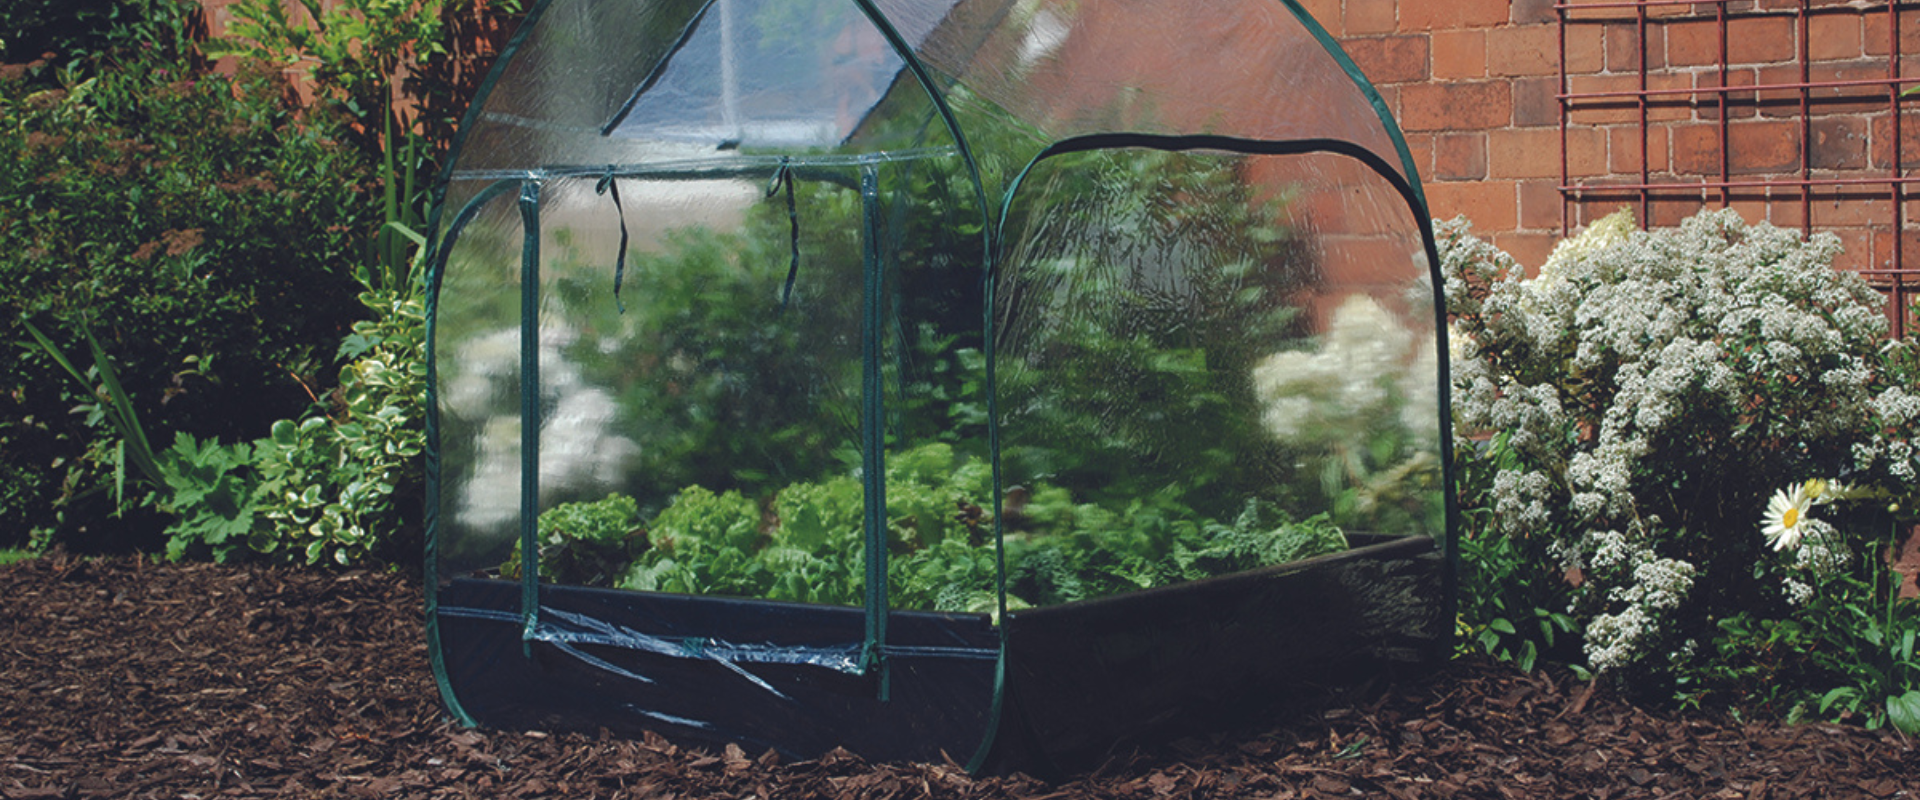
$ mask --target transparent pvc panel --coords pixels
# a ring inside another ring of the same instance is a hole
[[[783,148],[791,152],[831,148],[853,137],[902,80],[904,62],[851,0],[639,0],[619,3],[553,3],[538,19],[489,94],[460,152],[460,170],[469,175],[570,165],[661,163]],[[921,40],[938,20],[945,2],[915,3],[889,13],[889,20],[911,43]]]
[[[1393,141],[1362,89],[1286,5],[1276,0],[1227,0],[1203,3],[1175,0],[967,0],[958,4],[919,48],[920,58],[970,92],[1055,140],[1100,133],[1125,132],[1171,135],[1212,135],[1267,141],[1327,139],[1352,143],[1387,157],[1394,171],[1402,170]]]
[[[614,138],[690,143],[712,148],[820,147],[846,140],[862,124],[905,69],[905,62],[851,0],[780,1],[766,0],[715,0],[685,33],[685,39],[646,80],[644,88],[624,105],[607,128]],[[903,34],[925,33],[916,26]]]
[[[738,162],[731,169],[697,176],[638,168],[618,171],[607,194],[595,191],[604,175],[551,180],[543,187],[540,321],[541,375],[541,577],[552,582],[647,590],[845,603],[858,602],[861,490],[849,477],[859,461],[861,230],[811,222],[843,206],[858,207],[857,184],[845,172],[781,171],[777,164]],[[780,487],[811,481],[827,496],[816,519],[781,521]],[[804,263],[786,289],[795,250],[784,191],[765,191],[776,171],[792,184]],[[613,293],[624,216],[629,243],[619,295]],[[805,559],[780,548],[805,549]]]
[[[438,436],[441,476],[438,497],[438,548],[443,578],[494,568],[511,553],[518,534],[522,458],[520,428],[521,364],[520,350],[522,221],[517,202],[517,184],[508,184],[512,189],[471,210],[472,218],[448,252],[436,305],[434,355],[437,374]]]
[[[544,581],[637,589],[858,605],[863,591],[862,379],[878,375],[873,401],[890,407],[884,448],[923,468],[940,451],[952,467],[974,476],[987,464],[984,435],[949,426],[954,407],[970,406],[975,430],[986,424],[980,378],[959,381],[959,369],[985,373],[980,351],[983,212],[955,144],[919,83],[901,74],[905,64],[852,2],[717,0],[709,3],[641,3],[627,21],[563,3],[542,18],[490,102],[453,175],[450,202],[464,202],[495,181],[512,178],[541,182],[539,507]],[[485,453],[486,478],[449,479],[441,495],[449,550],[472,549],[451,571],[517,575],[518,463],[497,447]],[[990,487],[965,491],[973,521],[962,525],[959,499],[937,517],[913,499],[929,490],[921,472],[889,472],[906,509],[887,522],[903,576],[954,527],[976,548]],[[513,317],[466,322],[510,350],[504,329],[517,326],[518,283],[454,289],[497,299]],[[940,16],[924,10],[894,22],[909,41],[924,36]],[[447,451],[448,473],[480,470],[478,445]],[[494,517],[455,519],[462,492],[496,506]],[[474,416],[513,414],[518,390]],[[648,30],[639,40],[592,30],[602,25]],[[519,253],[516,239],[494,248],[511,260]],[[442,357],[458,359],[460,344],[448,341]]]
[[[1286,219],[1303,234],[1320,266],[1318,287],[1297,299],[1315,333],[1310,341],[1268,355],[1257,365],[1253,376],[1265,430],[1298,454],[1302,473],[1318,485],[1327,512],[1344,529],[1364,533],[1445,536],[1446,516],[1442,471],[1447,443],[1441,437],[1443,371],[1435,309],[1437,295],[1420,222],[1405,195],[1366,163],[1342,153],[1266,157],[1249,164],[1249,179],[1290,194]]]
[[[545,7],[491,89],[459,155],[460,168],[469,172],[502,169],[523,169],[557,163],[631,162],[637,154],[633,148],[601,136],[602,128],[669,54],[708,5],[709,0],[648,0],[644,2],[552,2]]]
[[[885,279],[883,299],[882,386],[887,413],[885,468],[890,606],[903,609],[983,612],[997,607],[991,463],[985,378],[982,214],[960,157],[949,154],[889,163],[880,170],[874,228]]]
[[[1012,200],[995,303],[1010,591],[1015,605],[1068,602],[1283,563],[1345,548],[1351,533],[1433,534],[1444,530],[1431,304],[1420,230],[1399,191],[1358,162],[1341,155],[1286,156],[1114,148],[1056,156],[1036,164]]]

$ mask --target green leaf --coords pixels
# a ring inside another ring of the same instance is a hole
[[[1920,690],[1910,690],[1903,694],[1887,698],[1887,712],[1889,721],[1905,735],[1920,735]]]
[[[123,439],[119,464],[123,466],[129,459],[157,487],[165,484],[152,450],[131,403],[118,381],[110,361],[89,329],[83,324],[80,330],[87,341],[95,363],[96,371],[107,388],[109,404],[102,409]],[[96,396],[92,385],[55,344],[23,315],[20,322],[33,338],[80,386],[85,396]],[[132,443],[130,453],[123,443]]]
[[[1822,713],[1826,713],[1837,703],[1846,702],[1850,708],[1857,703],[1858,691],[1855,687],[1838,687],[1825,693],[1820,700],[1819,706]]]

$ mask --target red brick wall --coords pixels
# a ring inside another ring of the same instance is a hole
[[[1540,263],[1564,229],[1635,202],[1633,192],[1588,192],[1562,205],[1561,27],[1553,0],[1301,0],[1302,5],[1336,37],[1378,88],[1406,132],[1435,217],[1466,215],[1478,231],[1528,264]],[[1667,226],[1706,207],[1730,204],[1750,220],[1836,232],[1846,244],[1843,266],[1860,270],[1893,268],[1894,208],[1883,186],[1812,189],[1807,209],[1797,189],[1715,191],[1660,191],[1646,209],[1645,223]],[[1892,127],[1885,87],[1816,90],[1810,138],[1814,179],[1890,176]],[[1806,0],[1812,6],[1806,39],[1811,81],[1885,78],[1888,74],[1889,14],[1877,0]],[[1733,180],[1799,177],[1802,141],[1797,92],[1730,92],[1727,159]],[[1650,182],[1693,183],[1720,179],[1720,109],[1710,95],[1673,95],[1649,104],[1646,149]],[[1649,7],[1645,51],[1650,89],[1719,86],[1718,2]],[[1567,180],[1590,184],[1639,182],[1641,155],[1639,111],[1634,101],[1575,100],[1565,134]],[[1569,90],[1576,93],[1637,89],[1642,42],[1631,9],[1574,9],[1565,28],[1564,58]],[[1728,86],[1797,82],[1800,31],[1791,13],[1801,0],[1729,0]],[[1900,11],[1902,55],[1920,55],[1920,8]],[[1902,166],[1920,166],[1920,119],[1902,124]],[[233,0],[202,0],[214,36],[223,32]],[[1904,233],[1906,263],[1920,265],[1920,233]],[[1920,201],[1906,201],[1902,220],[1920,219]],[[1920,74],[1920,57],[1902,63],[1905,74]],[[477,65],[492,54],[484,45],[473,56]]]
[[[1562,231],[1560,66],[1561,26],[1552,0],[1302,0],[1302,4],[1337,38],[1377,86],[1404,128],[1436,217],[1466,215],[1482,234],[1530,265],[1542,261]],[[1892,127],[1886,86],[1813,90],[1811,152],[1813,179],[1891,176]],[[1727,170],[1734,181],[1802,177],[1799,92],[1729,92]],[[1888,77],[1889,17],[1885,3],[1811,0],[1806,42],[1812,82]],[[1720,109],[1712,94],[1667,96],[1649,104],[1646,148],[1650,183],[1692,183],[1721,180]],[[1640,112],[1634,100],[1574,100],[1564,141],[1569,181],[1589,184],[1640,182]],[[1650,7],[1645,45],[1649,89],[1719,87],[1717,2]],[[1792,13],[1798,0],[1732,0],[1728,10],[1728,86],[1798,82],[1801,33]],[[1641,40],[1632,9],[1574,9],[1564,30],[1567,86],[1574,93],[1637,89]],[[1846,245],[1843,266],[1856,269],[1892,268],[1893,210],[1887,185],[1811,188],[1811,226],[1839,234]],[[1748,219],[1797,228],[1808,221],[1798,188],[1731,189],[1724,201]],[[1645,214],[1652,225],[1666,225],[1723,202],[1720,191],[1658,191]],[[1573,227],[1635,201],[1632,191],[1585,193],[1567,206],[1564,220]],[[1920,55],[1920,10],[1900,11],[1901,55]],[[1920,166],[1920,119],[1902,123],[1902,166]],[[1903,260],[1920,264],[1920,238],[1908,232]],[[1904,220],[1920,219],[1920,202],[1905,201]],[[1902,63],[1903,74],[1920,74],[1920,57]]]

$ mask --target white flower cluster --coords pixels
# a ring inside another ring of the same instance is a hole
[[[1319,351],[1287,351],[1271,354],[1251,371],[1255,392],[1264,406],[1262,422],[1278,438],[1289,441],[1362,428],[1390,407],[1415,421],[1407,427],[1431,438],[1435,429],[1437,357],[1430,335],[1415,354],[1414,337],[1403,322],[1365,294],[1350,295],[1333,311]]]
[[[520,518],[521,429],[517,397],[520,362],[520,330],[516,327],[483,334],[459,344],[442,368],[448,378],[442,404],[448,416],[477,422],[473,472],[455,478],[460,503],[454,513],[459,524],[498,536]],[[563,356],[563,349],[574,342],[578,335],[566,326],[550,325],[542,327],[538,354],[545,413],[540,432],[539,479],[543,492],[569,491],[587,493],[619,487],[640,445],[614,432],[619,410],[612,393],[587,381],[579,366]]]
[[[1646,610],[1638,606],[1630,606],[1618,613],[1597,615],[1587,624],[1585,651],[1591,667],[1597,671],[1606,671],[1626,666],[1636,658],[1642,642],[1647,638],[1652,626]]]
[[[1825,520],[1811,519],[1805,523],[1809,530],[1802,536],[1802,544],[1796,553],[1794,566],[1800,570],[1821,575],[1834,574],[1851,565],[1853,558],[1851,550],[1847,547],[1839,531]]]
[[[1331,314],[1315,349],[1278,351],[1257,362],[1249,376],[1266,432],[1298,454],[1303,471],[1317,474],[1329,499],[1349,489],[1356,491],[1340,523],[1361,525],[1384,524],[1373,515],[1406,508],[1437,490],[1441,473],[1438,339],[1429,314],[1398,315],[1368,295],[1355,293],[1344,298]]]
[[[1625,532],[1613,530],[1594,531],[1587,535],[1592,567],[1601,574],[1626,575],[1626,582],[1606,587],[1606,599],[1620,611],[1597,614],[1587,628],[1586,652],[1594,668],[1603,670],[1627,664],[1661,627],[1662,613],[1682,606],[1693,586],[1696,569],[1690,562],[1660,556],[1654,549],[1656,539],[1662,532],[1658,517],[1635,521]]]
[[[1319,351],[1288,351],[1271,354],[1254,368],[1252,376],[1256,394],[1264,403],[1263,423],[1280,439],[1298,439],[1311,430],[1325,427],[1350,428],[1374,413],[1388,400],[1394,377],[1403,370],[1411,339],[1405,328],[1372,298],[1358,294],[1348,297],[1331,315],[1329,328]]]
[[[1910,485],[1920,479],[1920,450],[1914,447],[1912,440],[1900,434],[1920,426],[1920,396],[1906,390],[1903,386],[1897,384],[1885,388],[1872,398],[1871,405],[1878,418],[1877,428],[1882,434],[1868,441],[1855,443],[1853,447],[1854,467],[1861,471],[1878,471],[1899,484]]]
[[[1495,532],[1510,536],[1548,535],[1566,562],[1589,564],[1582,595],[1595,613],[1586,632],[1593,665],[1604,670],[1646,657],[1666,617],[1689,600],[1698,565],[1661,554],[1725,551],[1697,539],[1733,533],[1688,514],[1725,505],[1702,494],[1729,485],[1714,469],[1783,470],[1798,443],[1862,438],[1876,418],[1920,418],[1920,397],[1895,391],[1875,392],[1867,359],[1886,331],[1879,295],[1857,276],[1831,269],[1840,243],[1826,234],[1803,242],[1795,232],[1745,223],[1733,211],[1705,212],[1672,229],[1641,233],[1624,210],[1561,244],[1533,278],[1507,255],[1470,235],[1463,220],[1437,225],[1457,348],[1453,372],[1456,430],[1463,436],[1501,435],[1516,464],[1495,474],[1488,496]],[[1911,472],[1920,462],[1902,440],[1854,447],[1854,460],[1903,459]],[[1838,537],[1806,536],[1803,552],[1822,565],[1844,555]],[[1678,537],[1695,537],[1695,546],[1678,545]]]

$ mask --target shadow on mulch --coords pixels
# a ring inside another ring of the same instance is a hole
[[[1117,757],[1091,774],[1058,783],[1023,776],[972,779],[954,764],[870,764],[843,752],[792,764],[729,747],[716,751],[680,747],[656,736],[636,741],[588,735],[460,729],[444,720],[426,662],[417,581],[389,574],[147,562],[133,557],[91,561],[45,557],[0,570],[0,797],[419,797],[1048,798],[1653,798],[1920,797],[1920,752],[1895,733],[1813,724],[1788,727],[1651,713],[1555,673],[1525,674],[1474,660],[1288,722],[1284,727],[1197,739]]]

